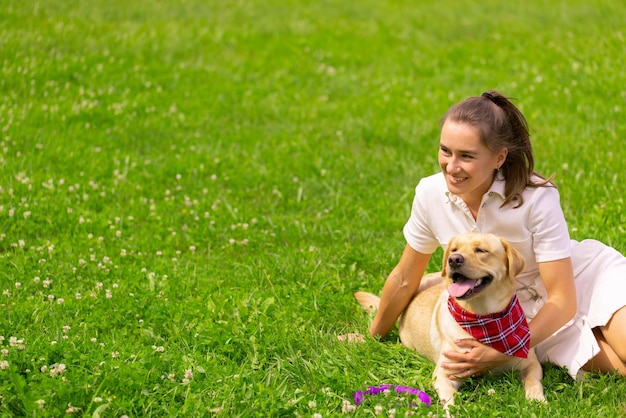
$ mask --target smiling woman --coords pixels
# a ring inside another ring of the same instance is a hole
[[[525,117],[507,98],[492,89],[481,96],[468,98],[451,107],[442,118],[439,159],[442,172],[424,179],[417,186],[411,216],[404,229],[407,246],[398,264],[385,283],[379,309],[370,329],[372,335],[384,335],[418,289],[425,266],[436,247],[445,244],[461,232],[487,232],[507,239],[523,256],[526,262],[525,270],[516,278],[516,287],[526,316],[530,319],[531,344],[536,347],[540,360],[566,366],[573,378],[583,371],[617,372],[626,376],[626,353],[624,349],[626,317],[626,258],[611,248],[596,241],[570,242],[568,230],[560,206],[559,195],[555,186],[534,171],[534,161]],[[471,354],[452,352],[444,353],[451,361],[442,365],[455,376],[480,374],[506,361],[506,357],[475,340],[458,346],[472,349]],[[465,291],[476,284],[461,281],[451,288],[463,299]],[[608,269],[604,260],[609,258],[614,260]],[[610,288],[623,290],[616,294]]]

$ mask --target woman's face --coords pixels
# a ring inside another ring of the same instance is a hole
[[[480,203],[484,194],[489,190],[494,178],[494,172],[504,163],[507,153],[506,147],[495,154],[481,142],[478,129],[471,125],[447,120],[443,123],[440,137],[439,164],[444,174],[449,191],[461,197],[471,209],[476,209]]]

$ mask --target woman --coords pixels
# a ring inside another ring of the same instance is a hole
[[[551,181],[534,172],[534,163],[526,120],[522,114],[507,98],[492,90],[478,97],[469,98],[451,107],[442,119],[439,152],[439,162],[442,172],[421,180],[417,187],[410,218],[403,229],[407,243],[400,260],[385,282],[378,311],[370,328],[371,336],[385,336],[418,289],[430,257],[438,246],[444,247],[453,236],[465,232],[491,233],[507,239],[526,259],[527,268],[516,280],[517,293],[530,323],[531,342],[541,361],[565,366],[574,378],[586,372],[617,372],[626,376],[626,258],[615,250],[596,241],[571,242],[560,205],[558,191]],[[507,356],[475,340],[468,339],[459,342],[459,346],[469,349],[468,353],[450,352],[444,353],[450,361],[444,365],[450,372],[450,379],[465,378],[482,374],[507,360]]]

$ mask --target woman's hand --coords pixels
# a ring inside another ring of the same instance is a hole
[[[476,340],[470,338],[454,341],[461,348],[467,348],[469,352],[447,351],[442,354],[451,361],[442,363],[442,367],[450,373],[448,377],[452,380],[468,378],[481,375],[511,360],[511,356],[502,353],[493,348],[483,344]]]

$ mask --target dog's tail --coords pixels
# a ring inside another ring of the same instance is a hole
[[[378,310],[380,302],[380,297],[370,293],[361,291],[359,291],[354,293],[354,296],[358,303],[363,307],[366,312],[370,313],[374,313]]]

